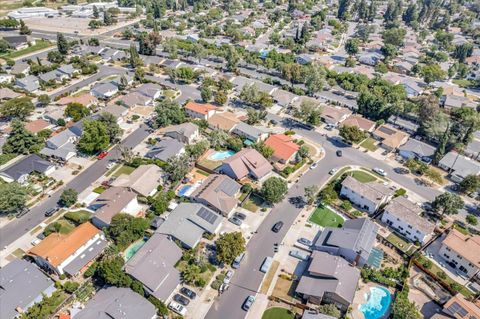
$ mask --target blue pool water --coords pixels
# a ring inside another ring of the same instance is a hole
[[[146,241],[145,239],[142,239],[137,241],[132,244],[125,250],[124,255],[124,260],[127,261],[133,257],[138,250],[144,245]]]
[[[208,156],[209,159],[211,160],[220,161],[230,157],[235,154],[235,152],[231,150],[226,150],[228,151],[217,151]]]
[[[359,306],[359,310],[364,314],[365,319],[379,319],[383,317],[387,312],[389,308],[391,301],[391,295],[389,291],[385,288],[381,287],[372,287],[369,294],[366,294],[365,298],[367,302]]]
[[[178,196],[182,197],[185,196],[185,195],[191,187],[191,185],[186,185],[180,188],[178,192]]]

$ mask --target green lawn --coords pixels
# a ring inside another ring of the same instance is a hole
[[[309,219],[309,221],[318,225],[325,227],[340,227],[343,225],[344,221],[342,217],[337,214],[326,207],[324,206],[320,206],[316,208],[316,209],[312,214]]]
[[[64,215],[64,218],[73,222],[77,224],[81,224],[87,221],[91,218],[92,214],[90,211],[84,210],[78,210],[80,211],[69,212]]]
[[[474,82],[469,80],[463,79],[453,79],[452,82],[463,88],[466,88],[474,86]]]
[[[63,218],[62,218],[50,224],[45,228],[44,233],[47,237],[50,233],[52,233],[56,231],[56,227],[59,227],[58,232],[62,234],[67,234],[71,232],[75,227],[75,225],[69,221]]]
[[[135,169],[135,168],[130,166],[124,165],[121,167],[112,174],[113,176],[117,177],[123,174],[130,175]]]
[[[7,53],[0,56],[2,58],[8,59],[12,59],[20,57],[24,55],[32,53],[49,47],[53,45],[53,44],[48,41],[41,40],[37,40],[35,45],[29,47],[21,50],[13,51]]]
[[[353,171],[352,173],[351,171],[352,177],[353,177],[357,180],[362,183],[366,183],[373,182],[377,180],[377,178],[370,174],[362,171]]]
[[[94,194],[95,193],[101,194],[106,190],[103,186],[99,186],[93,189]]]
[[[295,318],[294,314],[288,309],[284,308],[276,307],[275,307],[267,309],[264,313],[263,312],[262,319],[291,319]]]
[[[360,146],[368,150],[373,152],[377,150],[379,148],[375,145],[376,141],[372,138],[368,138],[360,144]]]
[[[263,203],[263,200],[259,197],[253,194],[243,203],[243,204],[241,207],[253,212],[256,212],[260,207]]]
[[[405,252],[408,251],[412,244],[409,243],[404,240],[392,232],[386,239],[392,244],[401,250]]]

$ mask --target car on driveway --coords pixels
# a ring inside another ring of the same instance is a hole
[[[182,316],[185,316],[187,312],[187,310],[185,307],[178,303],[174,301],[171,301],[168,306],[169,309],[178,314]]]
[[[242,224],[242,220],[236,217],[232,217],[228,219],[230,222],[238,226],[241,226]]]
[[[297,258],[303,261],[308,261],[310,257],[308,254],[300,252],[299,250],[291,250],[289,253],[290,256]]]
[[[276,233],[278,233],[280,231],[284,224],[282,221],[278,221],[280,222],[275,223],[272,228],[272,231]]]
[[[173,299],[177,302],[184,306],[186,306],[189,304],[190,300],[187,298],[179,294],[175,294],[174,298]]]
[[[234,216],[235,217],[241,220],[245,220],[246,219],[246,215],[245,214],[240,212],[236,212]]]
[[[241,263],[245,256],[245,252],[242,253],[238,256],[236,257],[232,263],[232,268],[237,269],[240,267]]]
[[[297,241],[301,244],[308,246],[311,246],[312,245],[312,241],[309,240],[305,238],[299,238]]]
[[[341,150],[337,150],[336,153],[336,154],[338,157],[342,157],[343,154]]]
[[[248,311],[252,306],[255,300],[255,296],[251,295],[250,296],[249,295],[243,304],[242,307],[243,310]]]
[[[388,175],[387,174],[383,169],[379,168],[375,167],[377,168],[373,168],[373,171],[379,175],[384,176],[384,177]]]
[[[190,289],[186,287],[182,287],[180,290],[180,293],[184,295],[193,300],[194,299],[196,298],[196,293]]]

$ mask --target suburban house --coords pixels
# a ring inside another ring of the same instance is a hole
[[[373,182],[363,183],[351,176],[347,176],[342,183],[340,195],[349,199],[354,204],[361,209],[366,210],[370,214],[372,214],[378,210],[382,204],[386,203],[393,195],[394,191],[390,188],[378,182]]]
[[[146,165],[141,165],[137,168],[130,174],[122,174],[115,179],[110,186],[117,187],[125,187],[133,191],[139,195],[144,197],[153,196],[157,192],[157,188],[163,181],[163,175],[162,170],[159,166],[152,164]]]
[[[226,217],[230,215],[236,207],[238,203],[237,195],[238,195],[241,187],[242,186],[226,175],[214,174],[210,174],[203,182],[190,196],[194,201],[203,204]]]
[[[15,85],[21,89],[28,91],[29,93],[33,93],[37,92],[40,88],[40,85],[39,78],[33,75],[30,75],[23,78],[17,78],[15,84]]]
[[[399,196],[390,201],[384,209],[381,220],[386,224],[408,239],[413,242],[419,242],[423,245],[429,239],[435,228],[435,225],[421,215],[423,211],[420,207],[403,196]]]
[[[16,258],[1,268],[0,269],[0,318],[19,318],[23,312],[25,312],[36,303],[41,302],[43,298],[51,296],[56,290],[54,281],[52,280],[33,264],[23,259]]]
[[[323,121],[328,124],[338,125],[349,117],[352,113],[349,109],[338,107],[325,106],[322,108],[322,112],[320,116]]]
[[[295,157],[300,147],[299,145],[295,143],[292,137],[282,134],[274,134],[269,136],[265,142],[265,145],[273,149],[274,152],[271,158],[274,162],[279,162],[283,164],[289,163],[290,161],[295,160]]]
[[[308,268],[302,276],[295,291],[297,294],[301,295],[303,299],[310,303],[318,305],[324,303],[329,304],[333,304],[340,309],[346,311],[353,302],[353,301],[360,277],[360,271],[344,259],[338,256],[331,255],[325,252],[313,251]]]
[[[406,143],[409,137],[408,134],[394,128],[394,127],[385,124],[378,127],[373,133],[373,137],[381,142],[380,146],[388,151],[393,151],[402,145]]]
[[[306,65],[312,63],[314,60],[314,55],[310,54],[300,54],[295,57],[295,62],[302,65]]]
[[[197,203],[180,203],[168,216],[164,222],[156,229],[156,233],[167,235],[181,242],[182,245],[188,249],[194,248],[201,239],[204,233],[211,234],[216,234],[220,227],[223,217],[212,210],[201,204]]]
[[[29,174],[34,172],[46,175],[47,176],[54,172],[56,168],[55,165],[43,159],[36,154],[31,154],[24,157],[17,161],[0,171],[0,178],[9,183],[15,181],[21,184],[27,183]]]
[[[0,88],[0,100],[3,101],[8,100],[22,96],[22,94],[16,92],[8,88]]]
[[[474,160],[468,158],[454,151],[451,151],[444,156],[439,162],[438,166],[449,173],[452,180],[456,182],[461,182],[466,176],[471,175],[480,175],[480,163]]]
[[[145,156],[147,158],[158,159],[166,162],[170,159],[181,155],[185,153],[185,145],[177,140],[176,139],[167,137],[168,138],[164,138],[158,142],[149,150]]]
[[[477,300],[476,304],[475,302],[468,301],[462,294],[458,293],[448,300],[443,306],[443,312],[454,318],[460,319],[465,318],[480,318],[480,307]]]
[[[77,154],[75,143],[79,140],[83,132],[83,126],[81,122],[78,122],[63,131],[51,137],[46,141],[45,146],[40,152],[40,154],[51,157],[59,159],[63,161],[67,161],[71,158]]]
[[[441,247],[439,250],[438,255],[444,259],[448,265],[455,269],[457,269],[460,274],[469,279],[478,274],[480,269],[480,256],[478,253],[480,250],[480,236],[465,235],[455,229],[451,229],[447,236],[443,239]]]
[[[298,96],[290,92],[280,89],[278,89],[273,92],[272,96],[275,102],[280,106],[284,107],[288,107],[292,102],[298,98]]]
[[[450,95],[446,95],[444,100],[443,101],[443,107],[448,110],[455,108],[466,107],[476,109],[477,105],[477,103],[476,103],[470,99],[464,96]]]
[[[233,112],[224,112],[222,113],[216,113],[211,117],[208,120],[209,128],[212,130],[223,130],[227,132],[230,132],[240,121]]]
[[[197,140],[200,136],[198,126],[190,122],[186,122],[181,124],[169,126],[160,130],[160,133],[163,133],[164,136],[170,137],[184,144],[191,144]]]
[[[124,266],[125,272],[142,283],[148,294],[153,296],[162,302],[166,302],[170,297],[176,288],[181,282],[180,272],[175,267],[176,263],[182,258],[182,251],[173,240],[162,234],[154,233]]]
[[[25,123],[25,129],[32,133],[36,134],[41,131],[51,126],[51,124],[43,119],[39,119],[35,120]]]
[[[26,35],[17,35],[15,36],[4,36],[3,39],[4,40],[8,43],[9,48],[16,50],[20,50],[24,49],[28,47],[30,42],[33,45],[35,45],[35,40]]]
[[[17,62],[11,67],[10,72],[10,74],[13,75],[17,76],[18,75],[23,75],[27,76],[29,74],[30,70],[31,69],[29,64],[21,62]],[[38,78],[37,79],[38,81]]]
[[[207,120],[215,114],[217,109],[214,105],[206,103],[204,104],[197,103],[192,101],[189,101],[185,106],[185,110],[187,115],[192,118],[195,119],[200,119]]]
[[[85,106],[86,107],[90,107],[98,104],[98,99],[94,96],[93,96],[89,93],[85,93],[77,96],[66,96],[62,98],[57,101],[53,102],[54,104],[62,106],[65,106],[71,103],[79,103]]]
[[[227,175],[234,179],[239,180],[248,177],[256,179],[261,179],[272,172],[273,167],[256,149],[245,148],[225,160],[220,167],[219,172]]]
[[[351,115],[342,122],[342,126],[353,126],[358,128],[366,132],[372,132],[375,128],[376,123],[363,117],[359,115]]]
[[[267,138],[268,134],[266,131],[243,122],[238,122],[240,123],[236,124],[231,132],[239,136],[240,137],[248,140],[255,143],[265,140]]]
[[[119,91],[117,85],[111,82],[102,82],[93,86],[91,90],[90,91],[91,95],[92,95],[100,99],[109,99]]]
[[[137,106],[145,106],[149,105],[153,103],[153,100],[149,97],[142,94],[134,91],[134,92],[127,93],[126,95],[122,95],[118,97],[115,102],[124,106],[131,109]]]
[[[129,188],[123,187],[109,187],[89,205],[89,209],[96,211],[92,218],[92,223],[100,229],[102,229],[109,226],[111,221],[114,216],[120,213],[128,214],[135,217],[141,209],[137,200],[137,194]]]
[[[59,275],[65,274],[69,276],[75,276],[87,269],[91,262],[97,258],[102,251],[106,248],[108,244],[102,231],[96,228],[90,222],[86,222],[77,227],[67,234],[57,233],[52,233],[31,249],[27,254],[34,259],[37,264],[48,271],[53,272]]]
[[[430,145],[418,140],[410,138],[405,144],[401,146],[397,149],[398,153],[402,158],[407,159],[417,159],[423,161],[427,163],[431,162],[432,159],[435,152],[436,148]]]
[[[152,319],[157,318],[157,312],[155,306],[143,297],[129,288],[118,287],[110,286],[110,287],[99,289],[80,312],[75,315],[75,319],[89,319],[93,318],[104,319]]]
[[[361,64],[365,64],[371,66],[375,66],[379,61],[383,60],[383,56],[379,50],[372,50],[370,51],[366,51],[360,54],[358,58],[358,60]]]
[[[324,252],[345,258],[349,263],[354,263],[360,267],[364,266],[367,263],[374,244],[379,227],[368,218],[358,218],[360,219],[346,220],[341,228],[326,227],[314,243],[314,249],[320,251]]]
[[[117,122],[117,124],[121,124],[123,122],[124,118],[128,113],[129,109],[125,106],[114,103],[112,103],[103,108],[101,112],[104,113],[108,113],[112,115],[116,118]]]

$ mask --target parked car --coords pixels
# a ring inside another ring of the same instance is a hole
[[[302,237],[303,238],[299,238],[297,241],[301,244],[308,246],[311,246],[312,245],[312,241],[311,241],[307,239]]]
[[[318,162],[314,162],[310,167],[310,169],[314,169],[318,166]]]
[[[343,154],[341,150],[337,150],[336,153],[336,154],[338,157],[342,157]]]
[[[44,216],[45,214],[45,217],[49,217],[55,214],[59,209],[58,207],[54,207],[49,209],[45,212]]]
[[[171,301],[168,306],[169,309],[178,314],[182,316],[185,316],[187,312],[187,310],[185,307],[178,303],[174,301]]]
[[[114,167],[116,163],[114,162],[109,162],[106,167],[108,169],[110,169]]]
[[[260,271],[264,273],[267,273],[270,268],[273,261],[273,258],[269,256],[267,256],[262,264],[260,268]]]
[[[394,168],[394,171],[399,174],[409,174],[410,172],[410,170],[406,168],[400,167],[396,167],[398,168]]]
[[[227,284],[230,283],[232,276],[233,278],[234,272],[233,270],[228,270],[226,274],[225,275],[223,282],[223,283]]]
[[[180,290],[180,293],[184,295],[193,300],[194,299],[196,298],[196,293],[190,289],[186,287],[182,287]]]
[[[241,263],[245,256],[245,252],[241,253],[239,256],[238,255],[232,263],[232,268],[237,269],[240,267]]]
[[[280,231],[284,224],[282,221],[278,221],[280,222],[275,223],[272,228],[272,231],[276,233],[278,233]]]
[[[329,171],[330,176],[331,175],[333,175],[339,170],[337,168],[333,168],[333,169]]]
[[[240,212],[236,212],[234,216],[235,217],[241,220],[245,220],[246,219],[246,215],[245,214]]]
[[[299,250],[291,250],[289,253],[290,256],[297,258],[303,261],[305,261],[309,260],[310,256],[308,254],[300,252]]]
[[[108,151],[104,151],[100,152],[97,156],[97,159],[100,160],[104,158],[108,155]]]
[[[388,175],[387,174],[383,169],[379,168],[375,167],[377,168],[373,168],[373,171],[379,175],[384,176],[384,177]]]
[[[251,295],[250,296],[249,295],[243,304],[242,307],[243,310],[248,311],[252,306],[255,300],[255,296]]]
[[[189,304],[190,300],[187,298],[179,294],[175,294],[174,298],[173,299],[177,302],[184,306],[186,306]]]
[[[30,210],[29,208],[25,207],[23,207],[23,209],[22,207],[16,215],[17,218],[19,218],[27,214]]]
[[[242,224],[242,220],[236,217],[232,217],[228,219],[230,222],[238,226],[241,226]]]

